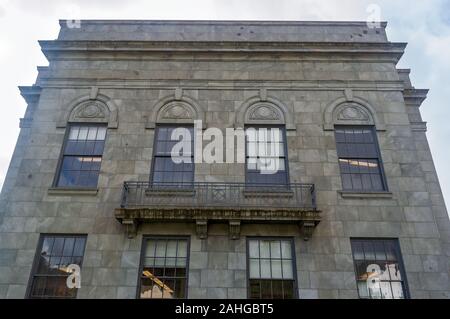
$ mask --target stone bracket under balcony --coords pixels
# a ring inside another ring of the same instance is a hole
[[[304,239],[309,241],[315,228],[321,220],[319,211],[287,210],[280,209],[270,210],[244,209],[201,209],[179,208],[158,208],[135,208],[131,209],[121,208],[116,209],[115,214],[117,220],[125,227],[128,237],[132,238],[136,236],[139,225],[143,223],[155,223],[162,222],[167,223],[174,222],[178,223],[191,222],[196,224],[196,228],[197,236],[201,239],[206,239],[208,235],[208,225],[211,223],[228,223],[230,239],[239,239],[240,235],[241,225],[246,223],[261,224],[273,223],[282,224],[297,224]]]
[[[239,239],[242,224],[265,224],[269,223],[284,224],[297,224],[300,228],[301,235],[307,240],[311,237],[314,230],[321,220],[320,213],[316,208],[314,185],[308,184],[273,185],[269,187],[253,186],[237,183],[194,183],[184,187],[166,184],[157,186],[142,182],[125,182],[124,184],[121,207],[115,210],[116,219],[124,226],[129,237],[134,237],[137,233],[139,225],[143,223],[171,223],[195,223],[198,237],[204,240],[208,235],[208,225],[212,223],[227,223],[229,227],[229,235],[231,239]]]

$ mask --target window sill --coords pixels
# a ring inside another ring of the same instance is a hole
[[[95,196],[99,193],[97,188],[51,188],[49,189],[48,190],[48,195],[53,196]]]
[[[392,199],[393,197],[393,193],[388,191],[382,192],[376,192],[346,191],[338,191],[342,198],[347,199]]]

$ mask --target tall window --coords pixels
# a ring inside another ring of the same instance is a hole
[[[285,127],[277,126],[268,127],[256,126],[246,128],[246,183],[249,185],[288,185],[288,175],[286,141]]]
[[[355,267],[358,290],[360,298],[367,299],[403,299],[409,296],[406,282],[405,273],[399,246],[398,240],[384,239],[352,239],[351,242]]]
[[[107,126],[89,125],[71,125],[69,129],[69,133],[64,147],[62,160],[59,174],[57,182],[57,187],[74,187],[93,188],[97,187],[98,180],[102,159],[106,135]]]
[[[141,258],[140,283],[139,297],[145,299],[183,299],[187,297],[188,252],[189,250],[189,243],[187,238],[144,238],[143,247],[143,252]]]
[[[76,298],[77,292],[77,288],[69,289],[66,282],[68,277],[71,273],[68,266],[74,264],[81,267],[85,250],[86,236],[75,236],[69,235],[65,236],[42,235],[40,240],[33,268],[28,294],[29,298]]]
[[[154,158],[152,180],[153,185],[159,186],[170,185],[177,187],[190,187],[194,180],[194,136],[193,127],[167,126],[158,126],[156,132],[154,150]],[[186,146],[190,144],[190,150],[183,149],[182,151],[174,153],[178,162],[175,162],[172,153],[174,146],[180,142],[181,140],[180,136],[176,136],[175,139],[171,139],[175,129],[189,132],[189,134],[183,134],[183,141]]]
[[[248,245],[249,293],[249,298],[256,299],[291,299],[296,298],[296,282],[294,278],[296,273],[294,259],[293,242],[289,239],[248,239]]]
[[[374,127],[348,126],[336,126],[335,132],[340,169],[343,187],[344,190],[367,191],[384,191],[388,189],[384,178],[381,158]]]

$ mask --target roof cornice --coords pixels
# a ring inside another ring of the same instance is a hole
[[[81,24],[92,25],[207,25],[211,26],[218,25],[228,25],[233,26],[240,25],[257,26],[255,25],[268,26],[367,26],[367,21],[304,21],[282,20],[273,21],[269,20],[115,20],[111,20],[80,20]],[[74,20],[67,20],[61,19],[59,23],[61,27],[67,26],[67,22],[70,22]],[[380,22],[380,27],[384,28],[388,25],[386,21]]]
[[[102,54],[119,53],[133,54],[137,53],[141,54],[146,53],[193,53],[197,52],[216,53],[243,53],[247,54],[268,53],[277,53],[281,54],[285,53],[312,54],[318,55],[323,54],[341,54],[356,55],[360,54],[379,55],[386,55],[395,61],[399,60],[403,54],[407,44],[403,43],[381,42],[383,43],[371,42],[257,42],[251,42],[197,41],[71,41],[53,40],[51,41],[39,41],[42,51],[49,60],[60,58],[65,54],[79,54],[98,53]]]

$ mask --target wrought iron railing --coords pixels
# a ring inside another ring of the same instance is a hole
[[[191,183],[187,184],[173,183],[163,183],[155,184],[147,182],[124,182],[121,207],[125,209],[152,208],[209,209],[254,209],[275,210],[279,209],[292,210],[302,210],[309,211],[316,210],[316,198],[315,189],[313,184],[266,185],[254,185],[242,183]]]

